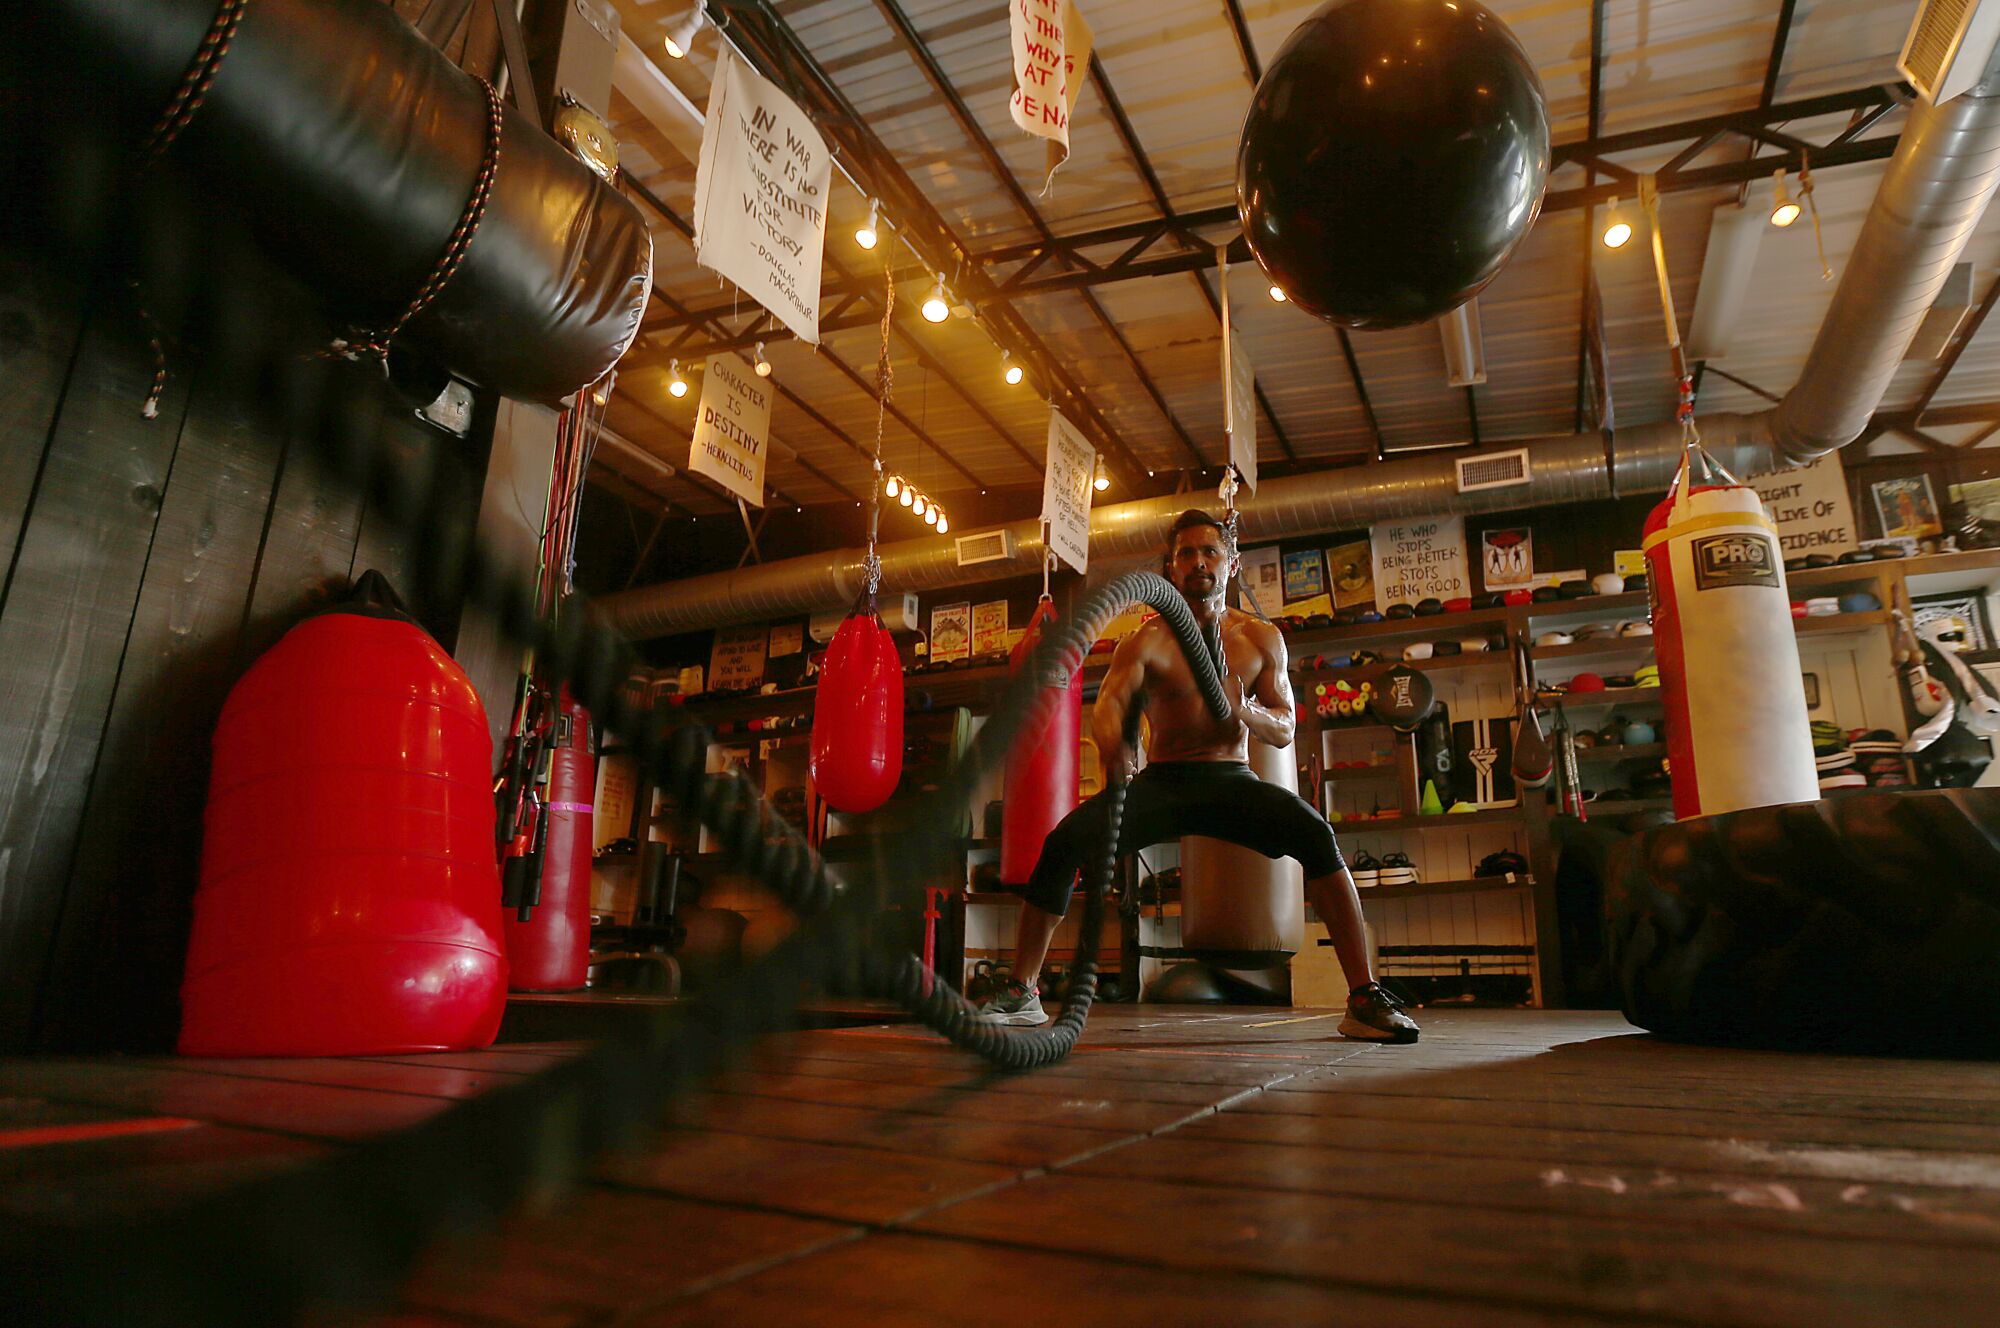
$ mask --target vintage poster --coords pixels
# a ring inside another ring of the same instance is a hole
[[[1238,576],[1239,586],[1243,593],[1245,608],[1249,607],[1253,599],[1258,609],[1267,616],[1279,614],[1283,601],[1280,551],[1275,545],[1242,551]]]
[[[1325,552],[1333,604],[1338,608],[1375,604],[1375,590],[1372,553],[1369,541],[1360,540],[1329,548]]]
[[[770,630],[768,654],[772,659],[797,653],[803,649],[805,623],[795,621],[772,626]]]
[[[976,604],[972,612],[972,655],[983,656],[1006,649],[1009,624],[1009,606],[1005,599]]]
[[[934,607],[931,617],[929,658],[934,662],[946,662],[968,659],[972,652],[971,621],[971,607],[968,601]]]
[[[1918,475],[1876,482],[1871,487],[1884,538],[1915,537],[1933,537],[1941,534],[1943,529],[1928,475]]]
[[[1532,530],[1526,526],[1484,530],[1481,537],[1483,586],[1488,592],[1526,586],[1534,574]]]

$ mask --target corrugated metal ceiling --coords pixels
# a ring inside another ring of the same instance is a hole
[[[1010,124],[1005,6],[964,0],[773,0],[776,12],[963,241],[975,252],[1038,239],[1035,223],[1001,185],[889,18],[897,3],[1051,230],[1060,236],[1157,216],[1158,208],[1094,85],[1084,88],[1073,122],[1072,158],[1042,195],[1043,146]],[[1430,327],[1352,337],[1361,380],[1388,450],[1471,440],[1474,409],[1482,442],[1568,431],[1576,425],[1586,239],[1582,211],[1547,214],[1479,302],[1489,380],[1471,394],[1447,386],[1438,333]],[[1025,295],[1014,306],[1078,382],[1144,468],[1166,471],[1195,465],[1182,431],[1209,467],[1223,456],[1219,325],[1194,276],[1186,273],[1097,286],[1094,296],[1138,357],[1135,369],[1077,290]],[[1221,0],[1083,0],[1103,70],[1176,213],[1230,203],[1238,131],[1253,85]],[[937,326],[899,321],[891,350],[900,420],[885,421],[884,457],[948,500],[980,487],[1037,484],[1047,412],[1033,386],[1004,386],[994,343],[968,318]],[[1612,133],[1757,107],[1764,88],[1780,0],[1618,0],[1605,4],[1601,132]],[[823,504],[865,492],[874,424],[875,329],[831,333],[820,352],[788,340],[767,347],[783,389],[773,432],[820,473],[779,455],[769,477],[785,501]],[[1234,313],[1286,442],[1302,460],[1371,456],[1378,445],[1335,333],[1291,306],[1271,303],[1253,266],[1239,265],[1232,283]],[[1794,380],[1830,297],[1804,224],[1768,234],[1734,345],[1717,366],[1774,394]],[[1823,0],[1797,4],[1775,85],[1776,102],[1888,82],[1916,1]],[[1596,253],[1617,421],[1632,424],[1668,416],[1674,397],[1647,245]],[[1496,5],[1542,74],[1557,143],[1587,138],[1592,10],[1588,0]],[[627,361],[612,412],[616,428],[672,465],[684,463],[695,397],[670,398],[658,345],[645,344]],[[620,96],[614,123],[630,174],[684,217],[692,209],[694,164]],[[1731,187],[1675,193],[1664,200],[1664,234],[1682,321],[1692,313],[1712,210],[1737,199]],[[718,40],[704,32],[689,61],[657,59],[661,35],[686,9],[678,0],[616,0],[626,32],[698,106],[705,105]],[[1883,168],[1869,163],[1817,173],[1828,258],[1838,271]],[[664,223],[657,228],[657,277],[663,297],[698,309],[729,303],[730,291],[694,263],[690,244]],[[1936,402],[2000,398],[2000,329],[1978,336]],[[1267,64],[1315,4],[1270,0],[1241,6],[1259,64]],[[850,238],[867,201],[837,178],[831,208],[828,269],[876,270]],[[1982,295],[2000,268],[2000,234],[1989,219],[1967,253]],[[1936,365],[1906,364],[1884,407],[1905,408],[1924,390]],[[1710,375],[1702,399],[1716,409],[1754,408],[1755,394]],[[715,492],[677,479],[663,489],[681,509],[722,510]],[[1260,460],[1276,464],[1285,454],[1268,420],[1260,424]],[[1674,153],[1673,146],[1623,156],[1629,168],[1650,169]],[[1732,138],[1701,160],[1742,160],[1748,147]],[[1582,166],[1559,171],[1551,188],[1582,185]],[[915,279],[899,288],[912,314],[924,291]],[[1895,132],[1900,112],[1874,132]]]

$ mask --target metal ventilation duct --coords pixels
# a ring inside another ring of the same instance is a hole
[[[1758,414],[1703,416],[1703,440],[1738,475],[1804,462],[1850,443],[1866,428],[1919,326],[2000,182],[2000,55],[1971,92],[1939,106],[1919,104],[1912,112],[1799,380],[1779,406]],[[1435,514],[1500,511],[1663,491],[1679,465],[1682,441],[1676,424],[1666,421],[1616,431],[1609,440],[1596,433],[1529,441],[1532,477],[1527,485],[1460,493],[1455,468],[1468,454],[1444,453],[1263,482],[1240,520],[1243,539],[1255,541],[1358,528],[1386,520]],[[616,627],[637,639],[810,613],[851,604],[863,583],[863,550],[849,549],[636,589],[598,601]],[[1037,522],[1012,525],[1013,559],[959,567],[951,537],[923,538],[879,546],[885,583],[901,590],[925,591],[1037,571],[1044,553]],[[1173,515],[1201,498],[1182,494],[1106,506],[1092,513],[1092,560],[1124,560],[1156,552]],[[1495,452],[1524,446],[1515,439]]]

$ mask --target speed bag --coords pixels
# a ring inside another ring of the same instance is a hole
[[[889,799],[901,778],[904,741],[904,681],[902,665],[891,634],[872,610],[850,613],[837,630],[821,666],[811,734],[810,772],[819,796],[837,812],[857,813],[875,810]]]
[[[198,886],[182,993],[181,1055],[234,1057],[366,1055],[473,1049],[494,1041],[507,994],[491,787],[492,747],[485,712],[467,676],[421,627],[389,608],[363,604],[313,616],[294,628],[252,666],[229,694],[215,732]]]
[[[1685,466],[1681,481],[1648,518],[1643,539],[1662,699],[1668,719],[1668,747],[1675,816],[1680,819],[1776,804],[1816,800],[1820,796],[1797,644],[1777,535],[1754,489],[1736,484],[1688,487]]]
[[[1304,870],[1294,858],[1270,858],[1250,848],[1207,837],[1185,836],[1181,840],[1182,912],[1181,923],[1182,947],[1199,955],[1235,956],[1239,967],[1275,966],[1300,950],[1305,936]],[[1297,771],[1293,749],[1272,747],[1253,738],[1249,741],[1248,764],[1259,779],[1297,793]]]
[[[1049,833],[1078,804],[1078,766],[1083,692],[1081,670],[1078,658],[1067,658],[1050,662],[1051,676],[1040,680],[1045,689],[1058,692],[1048,710],[1049,719],[1039,732],[1018,731],[1009,750],[1005,772],[999,879],[1003,885],[1017,886],[1027,884]],[[1009,662],[1017,674],[1027,663],[1057,615],[1051,600],[1042,600]]]

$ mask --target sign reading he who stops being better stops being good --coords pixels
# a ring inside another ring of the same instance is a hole
[[[1376,605],[1381,611],[1397,603],[1415,604],[1427,598],[1445,600],[1471,595],[1463,517],[1432,517],[1417,520],[1378,524],[1369,528],[1374,567]]]
[[[713,355],[707,362],[691,447],[689,470],[713,478],[733,494],[759,507],[764,506],[764,486],[772,396],[769,380],[756,376],[750,365],[733,353]]]
[[[699,155],[693,223],[697,262],[732,281],[804,341],[817,345],[827,201],[832,164],[823,139],[797,104],[725,49],[717,61]]]

